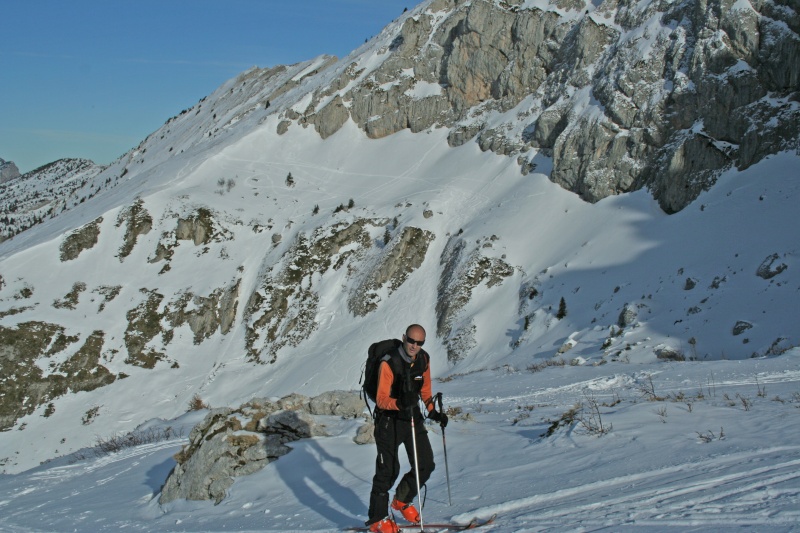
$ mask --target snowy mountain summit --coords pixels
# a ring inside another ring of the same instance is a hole
[[[577,402],[592,406],[586,390],[610,395],[602,411],[642,396],[685,404],[680,385],[659,396],[649,376],[663,372],[674,386],[688,370],[709,399],[713,368],[723,368],[737,386],[750,386],[737,362],[781,384],[780,402],[769,403],[770,418],[797,414],[790,387],[797,382],[799,274],[798,179],[800,14],[791,2],[584,2],[533,0],[428,0],[391,23],[377,36],[341,60],[327,55],[294,65],[250,69],[176,116],[107,168],[81,160],[61,160],[3,185],[0,256],[0,466],[10,479],[48,459],[59,469],[103,438],[152,426],[199,422],[189,405],[231,409],[254,400],[355,390],[369,344],[399,335],[413,322],[425,326],[434,377],[460,415],[452,431],[500,431],[524,437],[523,448],[570,446],[579,417],[564,417]],[[330,441],[298,445],[306,457],[353,456],[349,423],[329,422]],[[152,447],[161,462],[149,465],[149,485],[156,494],[175,463],[175,442]],[[351,517],[330,513],[307,528],[342,528]],[[715,442],[732,433],[702,426],[695,432]],[[526,509],[537,503],[516,493],[514,503],[494,510]],[[619,418],[608,436],[630,437],[631,425]],[[513,454],[490,465],[516,471]],[[346,463],[339,475],[372,476]],[[781,466],[779,442],[764,453]],[[303,465],[292,452],[273,464]],[[620,486],[637,483],[634,472],[616,479]],[[788,507],[800,494],[789,479]],[[149,496],[143,504],[155,518],[157,505]],[[482,476],[478,459],[463,468]],[[310,503],[314,488],[294,491]],[[721,392],[713,416],[725,412]],[[690,425],[693,406],[680,419]],[[726,401],[752,408],[732,395]]]

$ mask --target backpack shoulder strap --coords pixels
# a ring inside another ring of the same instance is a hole
[[[396,378],[402,376],[403,370],[403,361],[398,351],[394,350],[386,354],[382,360],[387,361],[389,364]]]
[[[422,354],[424,363],[423,371],[428,369],[429,367],[430,361],[430,357],[428,353],[425,350],[421,349],[420,352]]]
[[[369,347],[369,351],[370,355],[377,354],[381,355],[385,355],[389,353],[396,352],[396,348],[400,345],[397,343],[401,342],[394,339],[386,339],[388,340],[381,341],[374,343]]]

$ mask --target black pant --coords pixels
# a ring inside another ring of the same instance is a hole
[[[403,476],[396,489],[395,496],[398,500],[409,504],[417,494],[417,482],[414,467],[414,442],[412,438],[411,421],[384,414],[378,414],[375,421],[374,435],[377,448],[376,466],[370,498],[368,525],[388,516],[389,492],[400,473],[400,464],[398,453],[400,444],[404,445],[411,469]],[[425,485],[435,467],[431,445],[421,416],[418,412],[415,416],[416,449],[419,466],[419,486]]]

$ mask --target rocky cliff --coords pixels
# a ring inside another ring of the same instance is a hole
[[[375,139],[407,128],[417,133],[433,126],[450,128],[449,143],[454,146],[473,141],[483,149],[516,157],[523,172],[529,171],[535,154],[544,153],[554,158],[550,179],[591,202],[620,193],[648,187],[666,212],[677,212],[712,185],[723,169],[744,169],[773,153],[797,148],[800,131],[800,62],[800,17],[791,1],[609,1],[598,3],[564,0],[547,3],[518,0],[432,1],[425,12],[407,18],[385,53],[381,67],[368,71],[354,61],[329,85],[318,90],[297,121],[313,125],[322,137],[332,135],[349,118]]]

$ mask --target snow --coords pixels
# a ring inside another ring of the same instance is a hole
[[[292,78],[292,81],[299,82],[303,78],[322,66],[328,60],[329,56],[320,56],[316,58],[305,68]]]
[[[546,12],[553,12],[558,14],[565,20],[579,20],[583,14],[585,10],[589,10],[594,11],[595,7],[591,2],[586,2],[582,8],[575,5],[567,5],[568,8],[562,8],[559,4],[553,3],[547,0],[526,0],[520,4],[520,9],[530,10],[534,9]]]
[[[753,12],[754,10],[752,5],[749,0],[736,0],[731,7],[731,10],[735,10],[739,11],[740,10]]]
[[[438,427],[428,428],[438,465],[429,484],[422,520],[466,522],[473,517],[500,516],[486,531],[728,531],[733,530],[794,531],[800,517],[800,480],[797,435],[800,430],[799,348],[777,358],[707,363],[657,363],[646,365],[563,366],[534,371],[502,368],[473,373],[435,386],[444,393],[445,407],[459,407],[473,419],[454,417],[443,437]],[[109,531],[121,528],[134,531],[340,531],[364,520],[373,466],[374,445],[359,446],[352,442],[358,421],[331,419],[327,425],[333,436],[298,441],[292,452],[253,475],[237,479],[222,503],[179,501],[159,507],[158,492],[185,438],[136,446],[111,455],[72,461],[64,457],[19,474],[0,476],[0,531]],[[611,431],[598,437],[577,424],[542,438],[549,425],[578,401],[599,401],[602,421]],[[195,412],[173,421],[155,421],[150,427],[190,428],[204,413]],[[442,445],[446,444],[453,506],[448,503]],[[649,400],[642,391],[651,383],[660,400]]]
[[[443,91],[440,84],[422,81],[418,81],[413,88],[405,92],[405,93],[413,99],[418,100],[430,97],[441,95]]]

